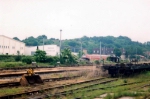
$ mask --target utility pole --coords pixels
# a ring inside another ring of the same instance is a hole
[[[43,38],[43,52],[44,50],[44,36]]]
[[[136,49],[136,60],[137,58],[137,47]]]
[[[101,41],[100,43],[100,62],[101,60]]]
[[[136,64],[138,60],[137,59],[137,47],[136,50],[136,62],[135,60]]]
[[[75,47],[74,49],[74,54],[75,52]]]
[[[60,28],[60,56],[61,54],[61,34],[62,30]]]
[[[82,57],[82,40],[81,42],[81,59]]]

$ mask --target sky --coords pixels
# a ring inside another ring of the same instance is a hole
[[[91,37],[96,36],[113,36],[117,37],[121,35],[122,36],[126,36],[130,38],[134,41],[145,42],[150,40],[150,0],[0,0],[0,35],[4,35],[10,37],[17,37],[22,40],[30,36],[36,37],[40,35],[45,35],[49,38],[60,38],[60,29],[62,29],[62,39],[68,39],[79,38],[85,36]]]

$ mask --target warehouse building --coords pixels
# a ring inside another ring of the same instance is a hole
[[[54,56],[59,55],[60,50],[59,46],[55,45],[43,45],[45,46],[41,45],[43,46],[38,46],[39,51],[40,50],[44,50],[46,53],[46,55],[50,56]],[[25,55],[34,55],[37,49],[37,46],[26,46],[25,49]]]
[[[0,35],[0,55],[18,55],[16,54],[24,55],[25,53],[25,43],[18,41],[8,37],[4,36],[5,35]]]

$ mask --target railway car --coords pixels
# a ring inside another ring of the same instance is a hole
[[[121,64],[109,65],[103,65],[102,68],[101,66],[102,70],[108,70],[108,74],[112,75],[110,76],[112,77],[116,77],[120,75],[127,76],[128,76],[134,73],[139,73],[143,71],[149,71],[150,69],[150,63],[135,64],[129,63],[128,64],[120,63]]]

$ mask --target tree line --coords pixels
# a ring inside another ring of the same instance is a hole
[[[101,47],[110,48],[117,48],[121,49],[121,48],[125,49],[126,53],[126,55],[134,55],[136,54],[141,55],[145,55],[144,51],[145,52],[150,50],[150,41],[143,43],[137,41],[133,41],[129,38],[125,36],[114,37],[112,36],[104,36],[106,37],[101,36],[97,37],[99,36],[90,37],[84,36],[80,38],[70,39],[68,39],[62,40],[62,49],[69,48],[70,48],[70,50],[74,52],[78,52],[81,51],[81,44],[83,49],[87,49],[88,53],[91,54],[93,53],[93,49],[95,48],[99,48],[101,41]],[[26,45],[27,46],[38,46],[43,44],[43,39],[45,45],[51,44],[55,44],[59,46],[59,39],[52,38],[48,39],[46,35],[41,35],[37,37],[35,37],[31,36],[23,40],[18,39],[20,38],[14,37],[14,39],[24,42]]]

